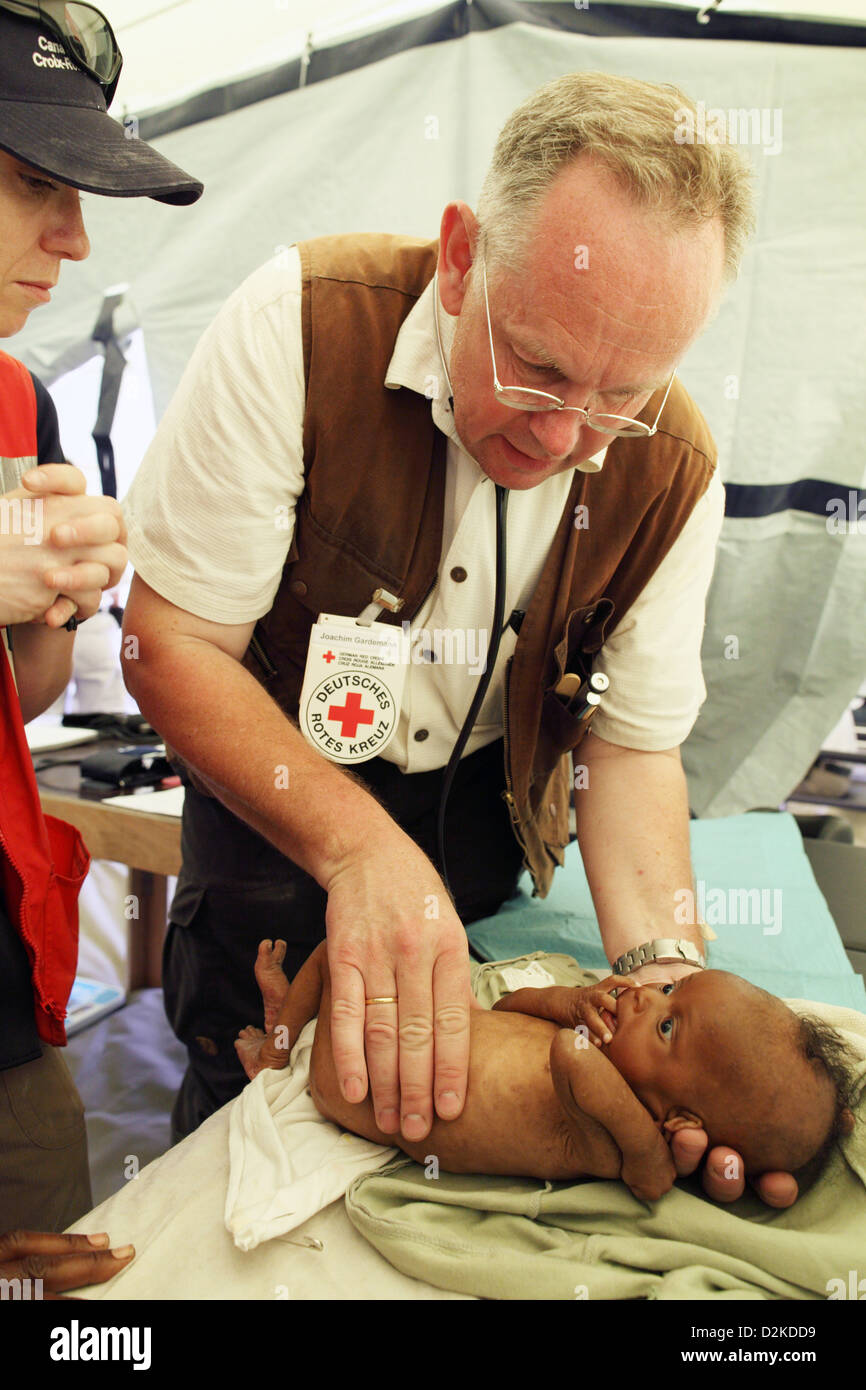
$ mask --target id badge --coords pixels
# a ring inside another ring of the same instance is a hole
[[[362,625],[352,618],[321,613],[311,632],[299,708],[299,725],[307,741],[330,760],[343,764],[363,762],[381,754],[396,733],[409,654],[408,636],[401,627],[375,622]]]

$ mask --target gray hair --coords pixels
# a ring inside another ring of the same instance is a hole
[[[754,229],[753,170],[741,151],[722,140],[712,143],[676,138],[684,124],[694,131],[697,112],[693,102],[674,86],[595,72],[578,72],[559,77],[537,90],[512,113],[499,135],[479,200],[480,252],[488,261],[508,260],[514,267],[523,264],[533,223],[545,195],[564,167],[581,154],[590,154],[607,166],[638,205],[666,212],[674,225],[695,227],[718,216],[724,227],[726,281],[735,280],[749,235]]]

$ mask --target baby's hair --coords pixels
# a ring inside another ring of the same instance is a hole
[[[862,1060],[851,1046],[835,1028],[816,1016],[797,1014],[794,1032],[794,1040],[801,1058],[811,1065],[820,1064],[832,1084],[835,1096],[835,1109],[829,1129],[821,1146],[807,1162],[817,1175],[823,1170],[837,1141],[851,1133],[855,1123],[854,1109],[860,1085],[858,1073]]]

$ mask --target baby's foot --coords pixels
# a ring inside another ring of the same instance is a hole
[[[262,1047],[267,1035],[261,1030],[251,1025],[241,1030],[234,1044],[236,1052],[249,1079],[251,1080],[268,1064],[261,1058]]]
[[[288,1029],[282,1025],[267,1034],[253,1025],[249,1025],[240,1031],[234,1045],[238,1056],[250,1081],[263,1069],[283,1069],[288,1063],[289,1058],[288,1045]]]
[[[269,1033],[275,1027],[279,1013],[289,988],[289,982],[282,968],[282,964],[286,951],[286,943],[282,940],[270,941],[266,939],[260,943],[255,966],[255,976],[263,997],[265,1030]]]

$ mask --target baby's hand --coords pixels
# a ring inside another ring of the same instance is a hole
[[[611,976],[593,986],[572,989],[570,1026],[576,1029],[582,1026],[587,1032],[592,1042],[597,1046],[610,1042],[616,1029],[617,1000],[613,990],[620,991],[624,988],[639,989],[639,985],[627,977]]]
[[[635,1197],[642,1201],[656,1201],[673,1187],[677,1173],[668,1145],[661,1134],[656,1132],[656,1141],[649,1150],[631,1150],[628,1154],[624,1154],[620,1176]]]

